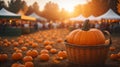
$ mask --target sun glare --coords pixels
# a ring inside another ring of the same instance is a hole
[[[79,4],[83,5],[93,0],[25,0],[29,6],[30,5],[34,3],[34,2],[38,2],[39,5],[41,10],[43,10],[46,3],[48,3],[50,1],[58,4],[58,5],[60,9],[64,8],[66,11],[71,12],[73,11],[75,6]]]
[[[66,0],[58,2],[60,9],[63,8],[69,12],[73,12],[75,6],[79,4],[83,5],[87,3],[89,1],[87,0]]]

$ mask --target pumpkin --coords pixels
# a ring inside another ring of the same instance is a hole
[[[24,62],[33,61],[33,58],[30,56],[25,56],[23,59]]]
[[[67,58],[67,52],[63,50],[59,51],[57,55],[58,57],[63,59]]]
[[[24,46],[29,46],[29,43],[24,43]]]
[[[110,57],[111,60],[117,60],[118,59],[118,55],[116,54],[111,54]]]
[[[42,49],[40,52],[40,54],[44,53],[48,53],[50,52],[46,49]]]
[[[37,43],[33,43],[32,46],[34,48],[38,47],[38,44]]]
[[[54,48],[52,48],[51,50],[50,48],[50,52],[53,54],[57,53],[57,50]]]
[[[22,50],[20,49],[18,49],[14,52],[18,52],[17,53],[19,52],[22,53]]]
[[[44,44],[44,46],[51,44],[50,43],[50,41],[49,40],[45,40],[43,44]]]
[[[22,53],[17,52],[19,53],[16,52],[12,54],[12,59],[16,61],[17,60],[21,60],[23,56]]]
[[[13,45],[14,46],[16,47],[20,45],[19,44],[18,42],[14,42]]]
[[[110,51],[114,51],[116,48],[112,46],[109,48]]]
[[[13,67],[25,67],[25,65],[21,64],[18,62],[16,63],[14,63],[10,66]]]
[[[8,59],[8,55],[6,54],[0,54],[0,61],[2,61],[2,62],[7,60]]]
[[[49,50],[53,47],[51,45],[47,45],[46,47],[45,45],[45,49]]]
[[[27,49],[27,47],[23,47],[25,46],[21,47],[21,50],[26,51]]]
[[[50,54],[44,53],[43,53],[38,56],[41,61],[48,61],[50,56],[48,55]]]
[[[26,54],[28,56],[32,56],[34,58],[38,56],[38,51],[34,49],[30,49],[32,50],[28,50]]]
[[[86,20],[83,25],[82,29],[78,29],[74,30],[71,32],[70,33],[66,38],[67,42],[71,44],[80,45],[95,45],[104,44],[105,42],[105,37],[101,31],[97,29],[94,28],[90,29],[90,27],[89,20]],[[92,39],[91,40],[91,38],[92,38]]]
[[[57,41],[59,43],[61,43],[63,41],[62,38],[58,38]]]
[[[117,53],[119,60],[120,58],[120,52]]]
[[[25,67],[34,67],[34,66],[33,62],[25,62]]]

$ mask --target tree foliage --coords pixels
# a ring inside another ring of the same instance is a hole
[[[25,13],[27,10],[27,5],[25,1],[19,0],[10,0],[12,1],[8,2],[8,7],[9,11],[16,13],[18,13],[21,8]]]
[[[83,15],[86,17],[90,16],[91,15],[98,16],[102,14],[108,10],[109,8],[108,0],[93,0],[87,4],[83,5],[78,5],[75,7],[74,14],[75,16],[78,15],[82,14]]]
[[[4,8],[8,8],[7,7],[4,1],[0,0],[0,9]]]
[[[118,0],[117,7],[117,11],[120,15],[120,0]]]
[[[43,12],[42,10],[42,12],[43,16],[50,20],[59,20],[59,8],[57,4],[56,3],[52,3],[51,1],[49,2],[45,5]]]

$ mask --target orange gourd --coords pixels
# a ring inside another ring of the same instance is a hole
[[[34,66],[33,62],[25,62],[25,67],[34,67]]]
[[[25,56],[23,59],[24,62],[33,61],[33,58],[30,56]]]
[[[8,59],[8,55],[6,54],[0,54],[0,61],[2,62],[7,60]]]
[[[46,47],[45,45],[45,49],[49,50],[53,47],[51,45],[47,45]]]
[[[57,55],[59,58],[63,58],[63,59],[67,58],[67,52],[63,50],[62,50],[60,51],[59,51]]]
[[[40,54],[44,53],[48,53],[50,52],[46,49],[42,49],[40,52]]]
[[[50,57],[49,54],[45,53],[43,53],[38,56],[41,61],[48,61]]]
[[[17,52],[19,53],[16,52],[12,54],[12,59],[16,61],[19,60],[21,60],[23,56],[22,53]]]
[[[53,49],[50,49],[50,53],[54,54],[58,52],[57,51],[55,48],[51,48]]]
[[[95,45],[104,44],[105,42],[105,37],[101,31],[97,29],[94,28],[90,29],[89,26],[90,28],[89,20],[86,20],[86,22],[84,22],[83,27],[82,29],[77,29],[72,31],[66,38],[67,42],[71,44],[80,45]]]
[[[24,67],[26,66],[18,62],[16,63],[14,63],[10,66],[13,67]]]
[[[30,49],[32,50],[28,50],[26,54],[28,56],[32,56],[34,58],[38,56],[38,51],[34,49]]]

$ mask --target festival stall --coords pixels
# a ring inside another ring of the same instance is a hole
[[[12,36],[15,35],[13,36],[17,35],[21,35],[21,29],[18,27],[13,27],[15,26],[11,27],[13,26],[11,25],[16,25],[14,24],[16,20],[20,19],[22,17],[20,15],[13,13],[9,11],[4,8],[3,7],[0,11],[0,22],[1,20],[0,25],[0,35],[3,36],[10,35],[8,36]],[[12,21],[13,19],[14,21]]]
[[[21,22],[25,21],[27,22],[30,21],[36,21],[36,18],[31,17],[23,15],[13,13],[9,11],[4,8],[3,7],[0,11],[0,35],[3,36],[18,36],[22,34],[22,24],[25,24]]]
[[[120,20],[120,16],[117,14],[111,9],[110,8],[107,12],[100,16],[96,17],[97,19],[102,21],[103,22],[118,22]]]
[[[35,17],[37,21],[47,21],[47,19],[41,16],[39,16],[35,13],[33,13],[28,16],[33,17]]]

